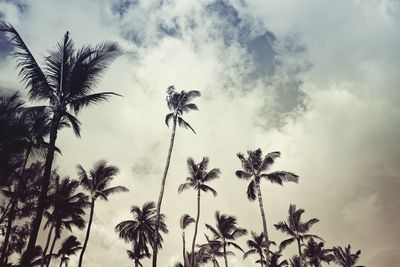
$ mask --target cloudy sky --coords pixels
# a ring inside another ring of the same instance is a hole
[[[282,151],[282,156],[272,169],[293,171],[300,176],[300,183],[281,186],[263,183],[268,225],[273,240],[280,241],[286,237],[272,229],[273,224],[285,218],[289,204],[294,203],[305,209],[305,218],[317,217],[321,221],[311,230],[325,239],[327,247],[349,244],[362,251],[360,264],[371,266],[400,266],[400,245],[398,225],[400,218],[400,107],[400,3],[395,0],[314,0],[292,1],[287,0],[183,1],[96,0],[90,1],[4,1],[0,2],[0,16],[14,25],[40,62],[68,29],[77,46],[108,40],[118,41],[126,53],[112,64],[97,90],[114,91],[125,96],[86,110],[79,116],[83,125],[81,140],[76,138],[70,129],[63,130],[57,139],[64,156],[57,158],[56,165],[61,174],[76,177],[75,164],[90,168],[98,159],[106,159],[122,170],[114,182],[128,187],[131,192],[112,197],[108,203],[98,203],[91,237],[86,255],[87,266],[132,266],[125,252],[129,245],[120,240],[113,230],[117,223],[130,217],[129,210],[132,205],[139,205],[157,198],[171,133],[164,123],[166,89],[170,84],[185,90],[198,89],[203,95],[196,102],[201,110],[185,117],[197,131],[196,135],[184,129],[178,130],[163,206],[170,232],[165,238],[164,248],[160,253],[160,266],[171,266],[181,258],[179,219],[184,212],[195,216],[196,199],[193,190],[177,195],[177,188],[187,175],[186,158],[191,155],[197,162],[204,156],[210,156],[210,167],[219,167],[222,172],[221,178],[211,184],[218,192],[218,196],[204,195],[200,231],[207,232],[203,223],[214,223],[213,213],[217,210],[237,216],[240,226],[259,232],[263,229],[257,204],[248,202],[245,193],[247,184],[235,178],[234,171],[241,167],[235,153],[257,148],[265,152]],[[0,37],[0,88],[24,91],[6,45]],[[255,266],[253,257],[243,261],[239,255],[228,259],[231,267]],[[296,250],[290,248],[285,256],[291,256]],[[74,232],[82,241],[84,232]],[[238,241],[244,248],[246,238]],[[199,242],[205,241],[201,233]],[[77,259],[71,259],[72,267]]]

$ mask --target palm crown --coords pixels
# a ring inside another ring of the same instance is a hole
[[[349,244],[348,246],[343,249],[343,248],[339,246],[333,248],[334,258],[334,262],[338,264],[343,267],[365,267],[363,266],[359,265],[355,266],[358,260],[361,253],[361,251],[357,249],[356,253],[352,253],[351,251],[351,247]]]

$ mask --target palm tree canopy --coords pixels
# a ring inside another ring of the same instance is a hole
[[[312,238],[310,238],[307,242],[305,247],[304,250],[304,256],[307,258],[308,262],[314,266],[320,266],[320,262],[327,262],[328,264],[334,259],[334,255],[329,253],[333,250],[329,249],[324,249],[324,243],[322,242],[317,242]]]
[[[140,253],[148,255],[150,254],[148,244],[152,247],[154,246],[156,220],[157,220],[155,202],[146,202],[141,209],[139,206],[132,206],[131,213],[133,216],[133,220],[122,221],[115,227],[115,231],[119,233],[119,237],[123,239],[128,242],[134,241],[140,249]],[[164,221],[165,220],[165,216],[161,214],[160,225],[160,231],[164,233],[168,233],[167,227]],[[159,237],[160,241],[158,245],[161,249],[162,238],[160,235]]]
[[[5,23],[0,23],[0,30],[9,35],[11,44],[16,48],[14,55],[17,61],[17,67],[20,71],[19,75],[26,86],[28,90],[28,95],[31,100],[44,100],[49,102],[49,111],[57,115],[63,124],[71,126],[78,137],[80,136],[80,123],[77,118],[67,111],[67,107],[77,115],[83,107],[106,100],[112,95],[118,95],[112,92],[108,92],[92,94],[94,86],[97,86],[102,75],[112,61],[122,54],[121,50],[117,43],[111,42],[104,42],[94,46],[88,45],[77,49],[68,32],[66,32],[63,38],[44,60],[44,65],[40,66],[27,46],[19,34],[12,25]]]
[[[283,182],[293,182],[297,183],[299,176],[291,172],[283,171],[277,171],[268,173],[264,173],[269,170],[271,166],[275,161],[276,158],[280,157],[281,153],[277,151],[269,153],[263,157],[262,151],[260,148],[253,151],[251,150],[247,151],[247,156],[239,152],[237,155],[242,165],[242,169],[235,172],[236,176],[240,179],[248,180],[252,179],[247,188],[247,195],[248,199],[252,201],[256,199],[256,183],[259,183],[261,178],[264,178],[272,183],[276,183],[283,186]]]
[[[247,258],[250,255],[254,254],[263,255],[263,249],[265,248],[266,244],[265,236],[264,233],[258,234],[252,231],[251,234],[251,239],[247,240],[247,245],[250,249],[244,253],[243,258]]]
[[[186,227],[190,225],[190,224],[195,222],[195,219],[190,216],[191,215],[185,214],[183,215],[182,216],[180,220],[180,226],[182,230],[186,229]]]
[[[187,128],[191,129],[194,133],[196,133],[192,127],[182,117],[183,113],[187,113],[193,110],[199,110],[196,104],[192,103],[192,100],[197,97],[201,96],[200,92],[195,90],[187,91],[182,90],[181,92],[177,92],[174,86],[169,86],[167,93],[167,104],[169,109],[172,112],[166,115],[165,122],[168,126],[170,121],[176,117],[177,122],[180,127]]]
[[[357,250],[355,254],[351,252],[351,247],[349,244],[347,247],[343,248],[339,246],[337,247],[333,247],[334,258],[333,261],[343,267],[364,267],[365,266],[358,265],[356,266],[356,264],[359,259],[361,252],[360,250]]]
[[[209,161],[209,157],[204,157],[200,163],[196,164],[192,158],[188,158],[187,162],[187,166],[190,174],[190,176],[186,178],[186,182],[182,184],[178,187],[178,192],[180,193],[187,189],[192,188],[197,191],[198,190],[205,192],[211,192],[215,197],[218,193],[212,188],[206,184],[206,183],[215,179],[219,178],[220,171],[217,167],[207,172]]]
[[[108,165],[107,161],[101,160],[94,165],[93,169],[89,170],[89,175],[84,168],[80,165],[77,166],[77,170],[78,174],[81,184],[86,190],[90,192],[92,198],[95,199],[100,198],[104,200],[108,200],[108,197],[113,194],[121,192],[127,192],[129,191],[126,187],[122,186],[118,186],[110,187],[110,184],[115,177],[119,172],[118,168],[112,165]]]
[[[80,242],[78,241],[76,236],[72,235],[70,236],[69,236],[63,241],[59,250],[58,253],[59,256],[63,255],[66,256],[72,255],[76,255],[76,252],[80,250],[82,247]]]
[[[215,228],[207,223],[206,226],[209,230],[213,233],[213,237],[215,241],[225,241],[228,246],[230,245],[244,252],[242,248],[238,245],[232,241],[238,238],[247,234],[247,230],[243,228],[238,227],[236,217],[224,214],[220,214],[220,212],[216,210],[215,214],[215,218],[217,222]]]

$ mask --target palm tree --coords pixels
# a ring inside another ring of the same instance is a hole
[[[83,193],[75,193],[79,186],[79,181],[72,180],[68,177],[60,180],[59,175],[56,179],[55,189],[54,189],[49,196],[49,203],[52,210],[51,211],[45,211],[45,216],[48,219],[44,227],[50,227],[45,247],[43,253],[43,259],[44,259],[48,249],[54,231],[54,235],[46,265],[49,266],[56,241],[59,239],[64,228],[72,232],[72,227],[75,227],[81,230],[85,228],[85,221],[83,217],[85,214],[84,208],[88,206],[88,203]]]
[[[118,186],[110,187],[110,184],[117,174],[118,174],[119,170],[116,166],[110,165],[104,160],[99,160],[93,167],[88,174],[82,166],[78,164],[77,169],[80,182],[84,189],[88,191],[90,200],[90,215],[86,235],[82,249],[80,254],[78,267],[82,266],[83,257],[89,240],[91,226],[92,224],[95,206],[95,203],[98,198],[108,201],[108,197],[113,194],[118,193],[130,191],[126,187],[122,186]]]
[[[183,214],[180,220],[180,226],[182,230],[182,234],[183,248],[183,257],[184,267],[188,266],[187,265],[185,259],[186,254],[185,243],[185,231],[186,227],[188,227],[191,223],[195,222],[195,220],[187,214]]]
[[[263,157],[261,149],[259,149],[252,151],[247,151],[247,158],[242,153],[238,153],[237,155],[241,162],[242,166],[242,170],[237,170],[235,174],[238,178],[246,180],[251,180],[247,189],[247,196],[250,201],[254,201],[258,198],[263,227],[263,232],[265,236],[266,262],[266,267],[269,267],[270,241],[268,235],[265,211],[264,210],[262,195],[260,185],[261,178],[264,178],[273,183],[283,185],[283,182],[298,182],[298,176],[293,173],[285,171],[278,171],[266,173],[274,162],[276,158],[280,157],[280,152],[272,152]]]
[[[85,107],[106,100],[116,93],[108,92],[92,94],[93,89],[98,83],[101,76],[113,60],[121,54],[121,50],[115,42],[105,42],[95,46],[84,46],[80,49],[76,49],[73,42],[67,31],[63,39],[57,46],[45,59],[43,68],[39,65],[29,49],[19,34],[12,25],[0,22],[0,31],[4,32],[10,36],[11,43],[17,50],[14,54],[17,59],[17,66],[20,70],[20,77],[27,87],[30,100],[48,101],[49,105],[45,106],[51,114],[49,145],[47,150],[44,173],[35,217],[32,226],[32,230],[27,248],[27,260],[34,250],[45,206],[54,156],[59,125],[71,125],[78,138],[80,134],[80,121],[66,109],[70,108],[76,115]]]
[[[322,242],[317,242],[312,238],[310,238],[307,243],[305,247],[303,252],[305,257],[309,260],[306,261],[312,266],[317,267],[322,267],[321,262],[327,262],[329,265],[329,262],[333,260],[334,256],[329,253],[333,250],[329,249],[324,249],[324,243]]]
[[[361,265],[356,265],[357,262],[362,251],[358,250],[353,254],[351,251],[351,247],[349,244],[348,246],[343,249],[343,248],[339,246],[333,248],[334,257],[333,261],[337,264],[343,267],[365,267]]]
[[[154,252],[154,247],[156,247],[155,239],[156,213],[156,208],[154,202],[146,202],[141,209],[139,206],[132,206],[131,211],[132,216],[133,214],[133,220],[128,220],[120,222],[115,228],[115,232],[119,233],[119,237],[123,239],[128,242],[134,242],[134,243],[141,254],[150,255],[148,244],[152,247]],[[167,233],[168,231],[166,226],[164,222],[164,216],[165,215],[161,214],[160,229],[163,233]],[[161,247],[162,236],[157,246],[157,247]]]
[[[207,171],[209,161],[208,157],[203,157],[202,161],[197,165],[192,158],[188,158],[187,162],[187,166],[190,174],[190,176],[186,178],[186,182],[182,184],[178,187],[178,192],[180,193],[187,189],[192,188],[197,192],[197,214],[194,235],[193,237],[191,254],[194,255],[194,252],[197,234],[198,227],[200,216],[200,199],[201,191],[205,192],[205,193],[210,191],[215,197],[218,193],[212,188],[206,184],[206,183],[218,178],[220,173],[220,170],[216,168],[213,169],[208,172]],[[194,256],[192,259],[192,266],[194,266]]]
[[[247,230],[243,228],[237,227],[237,221],[236,217],[223,214],[221,215],[219,211],[216,211],[215,215],[216,221],[216,228],[206,223],[206,227],[213,233],[214,241],[218,241],[222,245],[225,263],[225,267],[228,267],[227,256],[227,246],[232,246],[241,251],[244,252],[242,248],[233,241],[242,236],[247,235]]]
[[[290,260],[289,258],[290,267],[300,267],[304,266],[302,264],[302,257],[297,255],[294,255]]]
[[[250,249],[246,252],[243,256],[244,259],[253,254],[257,254],[260,258],[257,262],[261,264],[261,267],[263,267],[265,262],[263,249],[264,251],[265,247],[265,237],[264,233],[259,234],[258,236],[255,232],[251,232],[252,238],[252,239],[247,240],[247,244]]]
[[[288,261],[286,260],[282,260],[284,261],[279,262],[279,259],[282,255],[278,252],[271,252],[270,259],[270,267],[287,267],[288,265]]]
[[[295,241],[297,241],[299,255],[301,259],[302,257],[301,245],[304,239],[308,239],[315,238],[322,240],[319,236],[310,234],[306,234],[315,223],[319,222],[319,219],[313,218],[305,222],[301,222],[301,215],[306,211],[303,209],[296,209],[296,205],[291,204],[288,213],[289,213],[288,217],[287,222],[283,221],[279,222],[280,223],[274,225],[276,229],[282,232],[291,236],[291,237],[281,242],[280,246],[280,250],[282,250]]]
[[[61,259],[60,263],[60,267],[62,267],[62,264],[65,263],[65,267],[67,267],[69,259],[69,256],[77,254],[75,253],[81,249],[82,249],[81,244],[77,239],[75,236],[72,235],[68,237],[62,242],[60,249],[58,250],[57,257],[60,257]]]
[[[142,263],[140,262],[143,258],[148,257],[151,255],[142,253],[140,248],[134,241],[132,250],[127,250],[127,252],[129,259],[133,260],[135,265],[135,267],[143,267]]]
[[[169,110],[170,108],[171,113],[167,114],[165,119],[165,123],[169,126],[170,121],[173,120],[173,124],[169,148],[165,167],[161,183],[161,186],[156,209],[157,221],[155,231],[157,234],[155,237],[155,243],[158,243],[159,236],[160,220],[160,215],[163,196],[169,167],[173,148],[176,131],[177,124],[182,127],[191,129],[195,133],[194,129],[182,117],[183,113],[187,113],[193,110],[198,110],[197,104],[191,103],[194,98],[200,96],[200,92],[195,90],[177,92],[174,87],[175,86],[170,86],[167,91],[167,103]],[[156,267],[157,263],[157,257],[158,249],[156,246],[153,255],[152,262],[152,266]]]
[[[212,262],[214,267],[218,267],[220,266],[218,262],[217,257],[224,257],[223,246],[220,241],[210,240],[209,238],[206,234],[205,237],[207,241],[207,243],[200,245],[199,246],[199,254],[203,262],[207,263],[208,261]],[[234,255],[234,253],[230,251],[227,251],[226,254],[229,255]]]

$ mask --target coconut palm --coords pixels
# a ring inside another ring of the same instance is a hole
[[[58,266],[62,267],[63,262],[65,265],[63,266],[67,267],[69,259],[69,256],[74,255],[81,249],[82,249],[81,243],[78,241],[76,236],[71,235],[66,238],[62,243],[60,248],[56,256],[61,258],[60,259],[60,265]]]
[[[187,166],[190,174],[190,176],[186,178],[186,182],[182,184],[178,187],[178,192],[180,193],[187,189],[192,188],[197,192],[197,214],[192,246],[191,254],[194,255],[195,246],[200,215],[200,202],[201,192],[211,192],[215,197],[218,193],[212,188],[206,184],[206,183],[218,178],[220,173],[219,169],[215,168],[207,172],[209,160],[207,157],[203,157],[202,161],[200,163],[196,164],[192,158],[188,158],[187,162]],[[196,263],[192,262],[192,267]],[[194,257],[192,259],[194,262]]]
[[[205,237],[207,241],[207,243],[200,245],[199,246],[199,254],[203,262],[208,263],[206,262],[211,262],[213,263],[213,267],[218,267],[220,266],[218,262],[217,257],[224,257],[223,247],[220,241],[210,240],[208,236],[206,234]],[[226,254],[229,255],[234,255],[234,253],[230,251],[227,251]]]
[[[286,267],[288,266],[288,262],[287,260],[279,261],[279,259],[282,255],[278,252],[271,252],[270,255],[270,267]]]
[[[244,253],[243,257],[244,259],[253,254],[257,254],[261,258],[256,262],[259,263],[263,267],[265,262],[264,252],[265,246],[265,236],[263,232],[259,235],[254,232],[251,232],[251,239],[247,240],[247,244],[250,249],[246,252]]]
[[[49,231],[45,247],[43,253],[43,259],[44,259],[48,249],[53,233],[54,235],[50,249],[49,255],[46,259],[46,265],[49,267],[56,241],[61,237],[62,230],[66,229],[72,232],[72,227],[75,227],[81,230],[85,228],[85,221],[83,217],[85,214],[84,208],[88,206],[88,203],[84,194],[82,193],[75,193],[79,186],[79,181],[70,179],[68,176],[60,180],[59,175],[56,179],[55,187],[49,195],[49,200],[50,210],[45,211],[45,216],[48,220],[43,228],[50,228]]]
[[[303,209],[296,209],[296,205],[291,204],[288,213],[289,213],[287,221],[288,222],[282,221],[275,225],[276,229],[292,237],[285,240],[280,243],[280,250],[284,249],[293,242],[297,241],[299,256],[302,257],[301,245],[303,240],[307,239],[316,238],[322,240],[319,236],[311,234],[306,234],[315,223],[319,222],[319,219],[313,218],[305,222],[301,222],[301,215],[306,211]]]
[[[343,267],[365,267],[361,265],[356,265],[362,251],[358,250],[357,249],[356,253],[352,253],[351,251],[351,247],[349,244],[348,246],[343,249],[343,248],[339,246],[337,247],[333,247],[333,251],[334,257],[333,261],[337,264]]]
[[[184,267],[188,266],[187,265],[185,259],[186,255],[185,240],[185,231],[186,227],[188,227],[191,223],[195,222],[195,220],[187,214],[183,214],[180,220],[180,226],[182,230],[182,234],[183,248],[183,257]]]
[[[119,170],[116,166],[110,165],[104,160],[99,160],[93,167],[88,174],[84,168],[80,165],[77,166],[77,170],[80,181],[80,183],[83,187],[89,193],[88,197],[90,198],[90,214],[87,229],[86,235],[82,249],[80,254],[78,267],[82,266],[83,257],[88,243],[95,207],[95,203],[97,199],[101,199],[107,201],[109,196],[113,194],[130,191],[126,187],[122,186],[118,186],[110,187],[110,184],[117,174],[118,174]]]
[[[140,262],[143,258],[148,257],[151,255],[142,253],[140,248],[134,241],[132,250],[127,250],[128,257],[133,261],[134,261],[135,267],[143,267],[142,263]]]
[[[318,267],[322,267],[321,262],[325,262],[329,264],[329,262],[333,260],[334,256],[329,253],[333,250],[329,249],[324,249],[324,243],[322,242],[317,242],[312,238],[310,238],[306,244],[305,249],[304,247],[303,253],[306,259],[307,259],[307,263],[311,266]]]
[[[120,222],[115,228],[115,232],[119,233],[119,237],[123,239],[128,242],[134,242],[135,246],[139,249],[139,253],[146,255],[150,255],[150,251],[148,245],[152,247],[154,252],[155,242],[155,236],[156,214],[155,202],[146,202],[141,209],[139,206],[132,206],[131,211],[132,216],[133,214],[133,220],[128,220]],[[167,233],[168,231],[166,226],[164,222],[164,215],[161,214],[160,229],[163,233]],[[161,238],[157,247],[161,247],[162,237]]]
[[[281,185],[285,182],[298,182],[298,176],[292,172],[282,171],[278,171],[266,173],[274,162],[276,158],[280,157],[280,152],[272,152],[263,157],[261,149],[259,149],[252,151],[247,151],[247,158],[242,153],[238,153],[237,155],[241,162],[242,166],[242,170],[237,170],[235,174],[239,179],[250,180],[247,190],[247,196],[250,201],[258,199],[263,227],[263,232],[265,236],[266,262],[266,267],[269,267],[269,251],[270,241],[268,235],[266,219],[263,202],[262,194],[260,186],[261,178],[264,178],[269,181]]]
[[[156,238],[155,242],[158,243],[160,222],[160,215],[163,196],[169,167],[173,149],[177,125],[184,128],[188,128],[195,132],[191,125],[182,118],[183,114],[189,112],[193,110],[199,110],[196,104],[192,103],[193,98],[200,96],[200,92],[195,90],[177,92],[174,87],[175,86],[170,86],[167,91],[167,98],[166,98],[168,107],[172,113],[167,114],[165,119],[165,123],[169,126],[171,119],[173,123],[171,136],[169,149],[168,151],[166,163],[162,178],[160,191],[157,204],[157,222],[155,230],[157,234],[155,237]],[[152,262],[152,266],[156,267],[157,263],[157,256],[158,250],[156,246],[153,255]]]
[[[44,69],[40,66],[19,34],[11,24],[1,23],[0,30],[9,35],[12,44],[16,49],[15,56],[17,60],[17,66],[20,70],[20,77],[27,87],[30,100],[39,100],[48,102],[47,108],[51,115],[49,144],[46,155],[45,167],[40,194],[36,211],[36,215],[32,225],[32,230],[27,249],[27,260],[34,250],[45,206],[45,200],[47,195],[55,150],[58,131],[61,125],[71,125],[76,135],[80,136],[80,121],[69,111],[73,111],[77,115],[84,107],[106,100],[115,93],[109,92],[91,94],[93,89],[98,83],[101,76],[112,61],[122,53],[119,47],[115,42],[105,42],[95,46],[88,45],[76,50],[68,31],[54,50],[51,51],[44,61]]]
[[[223,249],[224,259],[225,263],[225,267],[228,267],[227,256],[227,246],[232,246],[237,249],[238,249],[244,253],[243,249],[233,241],[242,236],[247,235],[247,230],[243,228],[237,227],[237,221],[236,217],[222,214],[217,210],[215,214],[216,224],[216,228],[206,223],[206,227],[213,233],[214,242],[219,242]]]

